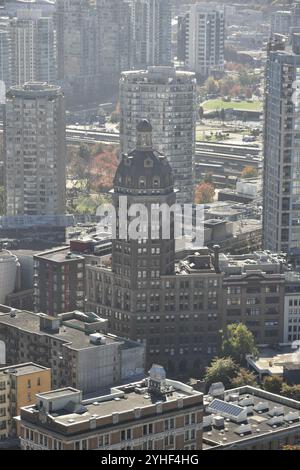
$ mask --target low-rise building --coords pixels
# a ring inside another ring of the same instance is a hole
[[[106,333],[107,323],[93,313],[72,312],[61,315],[57,318],[25,311],[18,311],[5,307],[0,307],[0,344],[5,344],[6,357],[4,364],[8,365],[25,362],[35,362],[52,369],[52,388],[58,388],[70,386],[80,389],[84,394],[92,393],[105,387],[141,378],[144,374],[144,345]]]
[[[0,440],[16,437],[17,433],[16,422],[12,419],[19,414],[21,407],[31,405],[35,403],[37,393],[47,392],[51,390],[51,369],[31,363],[25,363],[2,368],[0,370]]]
[[[247,386],[225,391],[222,383],[213,385],[208,396],[204,397],[203,438],[203,450],[279,450],[285,445],[300,444],[300,402],[259,389]]]
[[[150,377],[138,383],[134,383],[111,389],[111,394],[83,401],[81,391],[70,388],[39,394],[35,405],[22,408],[20,418],[21,438],[21,449],[26,450],[161,450],[201,450],[202,443],[203,394],[182,383],[167,379],[164,370],[161,366],[153,365],[149,373]]]
[[[253,334],[257,345],[277,345],[283,342],[283,328],[284,320],[283,316],[285,285],[285,276],[283,269],[285,258],[278,255],[273,255],[266,252],[255,252],[254,254],[244,255],[220,255],[220,269],[224,273],[223,284],[223,327],[229,324],[238,323],[244,323]]]
[[[61,247],[34,256],[34,308],[35,312],[42,312],[53,316],[74,310],[83,310],[84,306],[85,288],[85,258],[79,255],[71,252],[68,247]]]

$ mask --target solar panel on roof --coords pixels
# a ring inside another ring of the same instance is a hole
[[[222,414],[223,413],[234,417],[238,417],[244,410],[243,408],[237,405],[226,402],[218,399],[214,399],[209,406],[210,410],[212,411],[216,411]]]

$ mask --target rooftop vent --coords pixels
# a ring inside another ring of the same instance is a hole
[[[289,422],[294,422],[299,420],[299,413],[297,412],[290,412],[284,416],[284,421]]]
[[[240,406],[246,406],[246,407],[254,405],[254,397],[249,395],[245,397],[240,400],[239,403]]]
[[[243,424],[240,425],[235,431],[235,433],[241,436],[243,436],[247,434],[252,433],[252,429],[251,424],[247,423]]]
[[[270,409],[269,415],[273,417],[277,416],[281,416],[284,415],[284,409],[283,407],[279,407],[275,406],[271,411]]]
[[[275,416],[269,420],[268,423],[271,426],[275,426],[282,425],[284,422],[284,417],[282,416]]]
[[[254,406],[254,410],[258,412],[265,412],[269,410],[269,405],[267,401],[263,402],[260,402],[256,405]]]

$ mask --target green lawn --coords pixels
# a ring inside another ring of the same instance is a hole
[[[233,101],[229,102],[225,102],[220,98],[218,99],[210,100],[203,103],[202,104],[204,111],[211,111],[216,110],[227,109],[231,108],[236,110],[257,111],[262,111],[262,102],[258,101],[250,102],[245,101],[237,102]]]

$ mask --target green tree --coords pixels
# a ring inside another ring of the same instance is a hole
[[[86,144],[82,143],[80,145],[79,154],[80,158],[87,161],[90,159],[91,153],[90,147]]]
[[[229,357],[224,358],[214,358],[210,366],[206,368],[204,379],[209,387],[212,383],[221,382],[224,384],[225,388],[230,388],[233,380],[237,373],[238,368],[236,363]]]
[[[275,376],[267,376],[263,379],[262,384],[263,388],[267,391],[276,394],[280,394],[282,389],[283,381],[281,377]]]
[[[244,368],[239,368],[237,375],[233,378],[232,383],[231,382],[232,387],[240,387],[248,385],[253,387],[257,386],[257,382],[255,374],[251,372]]]
[[[299,401],[300,401],[300,385],[289,385],[283,382],[281,390],[281,394],[286,397]]]
[[[210,94],[217,94],[219,91],[219,86],[218,81],[217,81],[212,77],[208,77],[205,83],[205,88],[207,93]]]
[[[241,324],[236,324],[228,325],[226,331],[223,333],[221,350],[224,357],[230,357],[234,360],[239,364],[244,364],[246,359],[246,355],[250,355],[257,356],[258,353],[253,335],[244,324],[240,323]]]

